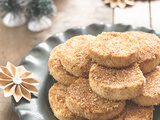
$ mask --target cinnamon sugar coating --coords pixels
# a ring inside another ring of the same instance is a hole
[[[137,41],[135,41],[127,35],[117,32],[103,32],[102,34],[98,35],[96,39],[95,40],[90,42],[90,50],[89,48],[90,55],[93,60],[93,61],[97,62],[97,63],[107,67],[112,67],[119,68],[128,66],[133,63],[137,61],[139,49],[139,47],[137,43]]]
[[[144,75],[146,79],[146,83],[145,83],[143,88],[142,90],[142,94],[134,99],[132,100],[136,103],[142,106],[147,106],[156,105],[160,104],[160,66],[157,66],[152,72],[144,74]]]
[[[105,98],[112,100],[122,100],[131,99],[136,97],[140,95],[142,90],[145,79],[140,69],[139,68],[137,63],[134,63],[128,67],[120,69],[110,68],[105,67],[97,64],[93,64],[89,74],[89,82],[91,87],[93,91],[102,96]]]
[[[67,91],[66,102],[66,104],[69,110],[75,114],[79,116],[81,116],[88,119],[95,120],[102,120],[111,119],[120,114],[123,110],[125,106],[125,101],[113,101],[105,99],[98,95],[94,93],[91,89],[89,85],[89,83],[88,79],[79,78],[79,79],[70,86]]]
[[[136,41],[138,41],[139,47],[140,48],[139,53],[138,61],[140,68],[141,69],[143,73],[151,72],[160,62],[160,42],[159,38],[155,35],[150,33],[148,33],[137,31],[128,31],[130,32],[126,32],[122,34],[126,34],[133,38]]]
[[[72,74],[78,77],[88,77],[88,75],[91,65],[91,57],[90,59],[88,48],[89,50],[89,41],[96,37],[94,37],[90,35],[81,35],[79,36],[73,37],[67,41],[65,42],[63,52],[62,50],[60,59],[62,64],[67,71]]]
[[[49,93],[49,100],[50,106],[54,114],[58,119],[63,120],[86,120],[83,118],[78,117],[68,110],[67,106],[66,108],[66,103],[65,98],[67,90],[67,87],[59,83],[56,83],[50,88]]]
[[[81,35],[73,37],[64,43],[54,48],[51,53],[49,58],[48,65],[50,73],[58,82],[53,85],[49,92],[49,100],[51,108],[54,114],[58,119],[63,120],[84,120],[82,119],[99,120],[151,120],[153,117],[153,106],[151,105],[156,105],[160,104],[160,66],[156,67],[160,61],[160,42],[158,37],[152,34],[136,31],[130,31],[122,33],[118,32],[105,32],[101,34],[96,37],[89,35]],[[131,99],[134,103],[130,101],[125,104],[126,100],[130,100]]]
[[[60,61],[60,56],[61,50],[62,50],[64,45],[63,44],[59,44],[61,45],[56,46],[52,51],[49,58],[48,62],[48,66],[50,74],[52,75],[54,79],[55,79],[62,84],[66,85],[70,85],[72,83],[79,78],[77,78],[77,77],[71,74],[64,69]]]
[[[127,103],[125,109],[122,114],[121,114],[116,118],[112,120],[152,120],[153,118],[153,112],[154,108],[153,106],[145,107],[139,106],[130,101],[127,101]]]

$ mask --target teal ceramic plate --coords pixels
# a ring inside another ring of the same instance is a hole
[[[88,26],[84,26],[80,27],[80,26],[69,29],[64,32],[56,34],[52,36],[47,40],[46,41],[41,43],[34,47],[28,55],[22,60],[20,64],[25,66],[26,69],[34,74],[35,79],[39,81],[40,85],[37,87],[39,91],[39,93],[36,97],[36,95],[32,95],[32,98],[30,102],[26,101],[25,99],[21,99],[19,103],[16,103],[12,97],[12,103],[14,111],[18,114],[20,120],[58,120],[54,116],[50,108],[48,100],[48,91],[55,81],[49,74],[48,67],[47,68],[48,63],[48,59],[51,51],[54,47],[64,42],[68,39],[74,36],[86,34],[97,35],[104,31],[109,32],[115,31],[119,32],[130,31],[142,31],[156,34],[160,39],[160,34],[157,34],[154,30],[142,27],[134,27],[130,25],[116,24],[108,24],[99,23],[95,24],[92,24]],[[154,120],[160,120],[160,106],[155,106],[154,116]]]

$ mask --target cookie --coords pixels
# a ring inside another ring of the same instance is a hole
[[[143,106],[147,106],[156,105],[160,104],[160,66],[157,66],[152,72],[144,74],[144,75],[146,79],[146,83],[145,83],[143,88],[142,90],[142,94],[134,99],[132,100],[139,105]]]
[[[71,74],[64,69],[60,61],[60,56],[61,50],[62,50],[64,45],[63,44],[59,44],[61,45],[56,46],[52,51],[49,58],[48,62],[48,66],[50,74],[54,77],[53,78],[62,84],[67,85],[69,85],[74,82],[77,78],[77,77]]]
[[[142,32],[138,31],[131,31],[123,33],[126,34],[135,39],[135,41],[138,41],[140,49],[139,52],[138,63],[143,73],[151,72],[160,62],[160,43],[159,39],[156,35],[149,33]]]
[[[89,71],[91,67],[91,57],[90,59],[88,48],[89,50],[89,41],[93,39],[94,37],[90,35],[81,35],[79,36],[73,37],[66,42],[65,41],[63,52],[62,50],[60,59],[62,64],[67,71],[75,76],[80,77],[88,77]]]
[[[67,87],[59,83],[56,83],[50,88],[49,93],[49,100],[50,106],[55,116],[60,120],[85,120],[85,119],[78,117],[71,112],[70,112],[66,106],[65,95],[66,97]]]
[[[90,86],[94,92],[105,98],[112,100],[122,100],[131,99],[136,97],[140,95],[142,90],[145,79],[137,63],[135,63],[127,67],[122,69],[108,68],[97,64],[93,64],[93,65],[91,68],[89,75],[89,82]]]
[[[109,67],[119,68],[128,66],[133,63],[137,61],[138,57],[139,47],[136,40],[135,42],[130,36],[117,32],[103,32],[102,34],[98,35],[96,39],[90,42],[90,47],[89,51],[90,55],[94,62],[95,62],[104,66]]]
[[[153,113],[154,107],[152,106],[146,107],[142,107],[137,105],[130,101],[128,101],[126,105],[125,109],[122,114],[117,117],[118,118],[112,119],[115,120],[153,120]]]
[[[94,93],[91,89],[89,85],[89,83],[88,79],[80,78],[79,79],[69,86],[68,90],[67,91],[66,100],[66,104],[69,110],[78,116],[80,116],[88,119],[95,120],[102,120],[111,119],[120,114],[124,109],[125,105],[125,101],[112,101],[105,99]]]

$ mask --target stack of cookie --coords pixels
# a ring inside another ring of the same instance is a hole
[[[100,120],[122,120],[126,119],[131,120],[141,119],[148,120],[152,119],[153,115],[153,105],[157,105],[160,104],[160,67],[157,66],[160,62],[160,43],[159,39],[155,35],[148,33],[132,31],[133,32],[123,32],[125,33],[114,32],[102,33],[96,37],[89,35],[83,35],[74,37],[70,39],[64,43],[54,48],[51,53],[48,63],[49,70],[54,79],[58,81],[51,88],[49,92],[49,100],[51,108],[54,114],[58,119],[63,120],[79,120],[83,119]]]

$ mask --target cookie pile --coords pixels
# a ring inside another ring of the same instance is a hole
[[[121,33],[119,32],[104,32],[97,36],[88,35],[84,35],[76,36],[68,40],[63,44],[61,44],[53,49],[50,55],[48,63],[49,70],[54,79],[59,81],[53,85],[49,91],[49,100],[51,108],[54,114],[58,119],[63,120],[83,120],[87,119],[96,120],[122,120],[126,119],[133,120],[138,119],[151,120],[153,116],[153,105],[157,105],[160,104],[160,68],[158,65],[160,62],[160,42],[157,36],[152,34],[143,32],[135,31]]]

